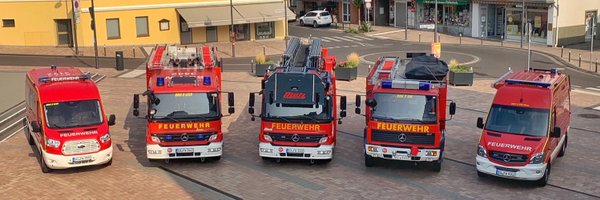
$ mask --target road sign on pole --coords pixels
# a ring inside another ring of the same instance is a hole
[[[73,3],[73,10],[74,20],[76,24],[80,23],[80,4],[79,0],[73,0],[72,5]]]
[[[431,54],[432,54],[437,58],[439,59],[441,56],[441,52],[442,44],[438,42],[434,42],[433,44],[432,42],[431,49]]]

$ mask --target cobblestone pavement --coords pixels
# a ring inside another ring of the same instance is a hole
[[[567,155],[555,162],[549,186],[539,188],[528,183],[494,178],[478,178],[473,165],[476,147],[481,130],[475,127],[476,118],[485,115],[495,91],[488,86],[492,79],[478,79],[473,87],[450,87],[450,98],[456,101],[459,108],[456,115],[449,123],[445,159],[441,173],[435,173],[426,166],[392,162],[381,162],[379,167],[365,168],[363,161],[363,137],[364,118],[353,113],[353,95],[364,93],[364,78],[350,82],[338,82],[338,93],[349,98],[348,116],[339,127],[337,143],[334,160],[328,164],[309,165],[307,161],[286,161],[279,163],[264,161],[258,157],[257,140],[259,120],[252,122],[246,113],[248,93],[260,89],[260,79],[243,72],[228,72],[223,74],[224,90],[236,93],[236,113],[223,118],[225,137],[224,155],[222,160],[203,163],[198,160],[179,160],[168,163],[149,163],[145,157],[144,146],[145,119],[133,117],[131,113],[132,94],[144,91],[144,78],[119,78],[116,71],[101,68],[98,72],[109,76],[99,84],[107,113],[117,115],[117,125],[110,128],[115,149],[113,165],[108,167],[90,167],[55,171],[50,174],[42,174],[31,147],[27,145],[24,134],[20,133],[0,145],[0,170],[0,191],[3,199],[78,199],[87,198],[110,199],[331,199],[549,199],[600,199],[600,171],[596,166],[600,165],[599,155],[600,129],[596,119],[587,119],[579,116],[585,114],[600,115],[599,111],[587,109],[599,103],[597,97],[585,94],[572,93],[573,116]],[[2,68],[1,71],[19,71],[25,68]]]

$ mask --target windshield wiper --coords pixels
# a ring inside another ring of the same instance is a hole
[[[65,128],[65,127],[54,124],[50,124],[48,125],[52,128]]]
[[[281,119],[289,123],[291,123],[291,121],[285,117],[279,116],[270,116],[270,118],[279,119]]]
[[[154,116],[154,119],[160,119],[158,120],[163,119],[169,119],[174,122],[178,122],[180,121],[176,119],[171,116],[167,115],[165,116]]]
[[[302,115],[297,116],[300,117],[301,117],[312,120],[313,121],[316,123],[319,123],[319,121],[313,117],[310,116],[306,114]]]
[[[393,122],[397,120],[396,118],[384,116],[373,116],[373,118],[378,120],[389,121]]]

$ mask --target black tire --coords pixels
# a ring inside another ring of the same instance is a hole
[[[549,179],[551,171],[551,165],[549,162],[544,173],[544,176],[540,179],[536,181],[535,182],[537,186],[542,187],[546,186],[549,181]]]
[[[106,167],[113,165],[112,164],[113,159],[111,158],[108,162],[103,165]]]
[[[48,173],[52,172],[52,169],[48,167],[46,163],[45,164],[45,159],[44,159],[42,154],[40,153],[39,161],[40,163],[41,171],[44,173]]]
[[[268,157],[261,157],[261,159],[265,162],[271,162],[272,159]]]
[[[158,159],[148,159],[148,162],[153,163],[157,163],[161,161]]]
[[[219,156],[211,158],[215,161],[217,161],[221,160],[221,156]]]
[[[435,172],[441,172],[442,165],[443,159],[441,156],[440,159],[436,161],[432,162],[432,170]]]
[[[488,175],[482,172],[478,171],[477,172],[478,177],[482,178],[487,176]]]
[[[314,23],[313,21],[313,26],[314,28],[318,28],[319,26],[316,21]]]
[[[375,164],[376,161],[375,158],[374,158],[370,156],[365,153],[364,156],[365,161],[363,162],[365,162],[365,166],[367,167],[371,167],[375,166],[376,162]]]
[[[569,137],[565,136],[565,140],[562,146],[561,145],[561,149],[559,153],[558,152],[558,157],[563,157],[565,155],[567,147],[568,138]]]
[[[302,20],[299,21],[300,26],[304,26],[304,21]]]

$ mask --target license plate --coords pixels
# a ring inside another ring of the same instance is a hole
[[[410,160],[410,156],[401,154],[397,154],[396,157],[397,159],[402,160]]]
[[[297,149],[289,148],[285,151],[287,151],[287,153],[302,153],[304,152],[303,149]]]
[[[88,161],[92,159],[91,155],[87,155],[89,156],[82,156],[72,157],[71,160],[72,163],[81,162],[83,162]]]
[[[497,169],[496,172],[497,175],[502,176],[507,176],[512,177],[516,176],[516,172],[506,171],[501,170]]]
[[[178,148],[177,150],[176,148],[176,153],[190,153],[194,152],[194,149],[192,148]]]

